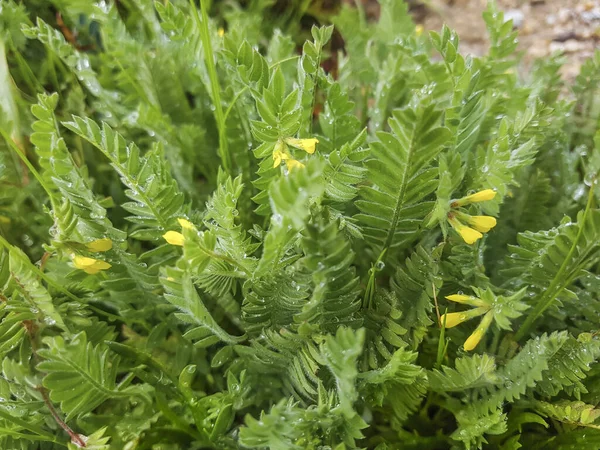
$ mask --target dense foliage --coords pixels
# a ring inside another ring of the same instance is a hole
[[[362,10],[345,5],[335,15],[310,13],[307,1],[290,1],[285,14],[275,11],[273,0],[216,2],[160,1],[1,0],[0,11],[0,443],[2,449],[313,449],[600,449],[600,220],[598,178],[600,167],[600,53],[586,63],[573,86],[562,85],[560,55],[537,62],[527,75],[519,75],[516,32],[491,3],[485,13],[491,46],[484,57],[461,56],[458,36],[447,28],[427,34],[413,24],[403,1],[381,0],[381,20],[370,23]],[[315,15],[322,23],[307,29]]]

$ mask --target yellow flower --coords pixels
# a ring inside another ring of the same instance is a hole
[[[461,236],[467,244],[473,244],[479,239],[483,237],[482,233],[486,233],[491,229],[496,226],[497,222],[495,218],[490,216],[472,216],[462,211],[460,207],[468,204],[491,200],[496,196],[496,192],[491,189],[486,189],[450,202],[450,210],[447,214],[447,219],[450,224]]]
[[[162,236],[169,244],[179,246],[183,246],[185,238],[182,233],[174,231],[168,231]],[[195,230],[195,226],[191,222],[184,218],[177,218],[178,222],[183,229],[191,230]]]
[[[467,244],[471,244],[475,243],[479,239],[483,237],[483,236],[480,232],[465,225],[458,220],[453,215],[449,214],[448,220],[451,225],[460,235]]]
[[[184,237],[183,234],[175,231],[168,231],[162,236],[169,244],[179,246],[183,246],[184,241]]]
[[[486,305],[486,303],[476,297],[459,294],[454,294],[444,297],[451,301],[462,304],[467,304],[473,306],[478,306],[478,307]]]
[[[110,264],[104,261],[78,255],[74,255],[72,258],[74,267],[83,271],[89,274],[96,274],[102,270],[106,270],[113,266]]]
[[[281,165],[281,162],[289,159],[291,157],[285,153],[281,151],[276,149],[273,153],[273,158],[274,162],[273,167],[275,168]]]
[[[440,319],[440,327],[446,320],[446,328],[450,328],[459,324],[471,318],[484,315],[479,324],[472,334],[468,337],[463,345],[465,351],[471,351],[477,346],[485,334],[496,317],[494,312],[497,305],[507,300],[496,296],[488,288],[484,291],[474,289],[481,298],[459,294],[450,295],[446,297],[448,300],[472,305],[477,307],[465,312],[451,313],[443,315]],[[521,295],[525,292],[523,290],[514,295]]]
[[[496,191],[490,189],[486,189],[464,197],[454,201],[451,203],[451,207],[462,206],[469,204],[492,200],[496,195]]]
[[[289,159],[285,161],[288,171],[290,171],[290,172],[294,169],[298,168],[299,169],[303,168],[306,166],[304,164],[294,159]]]
[[[415,26],[415,32],[417,37],[421,36],[424,30],[424,29],[423,25],[419,24]]]
[[[98,239],[93,241],[86,244],[87,249],[92,252],[104,252],[109,250],[112,249],[113,244],[110,238],[102,238],[102,239]]]
[[[440,318],[440,325],[444,325],[445,322],[445,328],[451,328],[456,326],[466,321],[479,316],[486,313],[489,309],[489,307],[479,307],[463,312],[449,313],[443,314]]]
[[[225,33],[225,32],[224,28],[220,27],[218,30],[218,35],[219,37],[223,37]]]
[[[459,303],[467,303],[473,298],[470,296],[459,294],[453,294],[451,295],[445,297],[445,298],[451,301]]]
[[[187,220],[183,218],[177,218],[178,222],[183,229],[194,230],[195,228],[193,224]]]
[[[489,231],[492,228],[496,226],[497,222],[495,218],[490,216],[474,216],[464,215],[467,216],[467,223],[473,228],[480,232],[485,233]]]
[[[282,161],[285,161],[291,158],[284,143],[279,140],[275,145],[273,152],[274,168],[280,166]]]
[[[310,154],[315,153],[316,145],[319,141],[315,138],[301,139],[290,138],[286,138],[285,141],[287,144],[305,151]]]
[[[468,337],[463,346],[466,351],[472,351],[479,343],[489,327],[493,319],[493,311],[489,311],[483,318],[478,326],[474,332]]]

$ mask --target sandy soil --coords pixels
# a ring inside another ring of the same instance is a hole
[[[523,63],[528,69],[533,59],[543,57],[556,52],[563,52],[567,60],[563,70],[563,76],[569,80],[576,76],[583,61],[591,56],[595,49],[600,49],[600,0],[497,0],[498,7],[505,12],[505,17],[512,17],[519,34],[520,48],[524,53]],[[438,30],[444,22],[457,31],[460,37],[462,52],[481,55],[485,51],[487,42],[482,13],[486,6],[486,0],[429,0],[430,9],[423,19],[423,24],[426,29]]]
[[[511,18],[519,32],[520,49],[524,54],[523,60],[524,70],[528,69],[534,59],[544,57],[557,52],[562,52],[567,60],[562,72],[565,79],[571,80],[576,76],[583,61],[591,56],[595,49],[600,49],[600,0],[496,0],[499,8],[504,11],[506,18]],[[408,0],[416,22],[423,24],[426,30],[439,30],[444,22],[457,31],[460,37],[460,47],[462,52],[478,55],[485,53],[487,45],[486,29],[482,16],[487,4],[487,0]],[[379,6],[376,0],[361,0],[369,17],[376,18],[379,13]],[[353,4],[356,0],[342,0]]]

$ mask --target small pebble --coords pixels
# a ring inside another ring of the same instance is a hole
[[[572,39],[565,42],[552,42],[549,47],[550,52],[557,52],[572,53],[577,52],[585,48],[586,44],[582,42]]]
[[[567,22],[571,18],[572,12],[568,9],[564,8],[560,10],[559,11],[556,17],[558,22],[558,23],[563,24]]]
[[[581,13],[581,19],[585,22],[589,23],[597,21],[600,21],[600,7],[598,7]]]
[[[522,27],[524,20],[524,15],[522,11],[518,9],[510,9],[504,13],[504,17],[505,21],[508,21],[512,19],[513,23],[513,27],[518,29]]]

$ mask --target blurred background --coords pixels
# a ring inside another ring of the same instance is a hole
[[[567,61],[561,72],[566,80],[572,80],[576,76],[583,61],[591,56],[595,49],[600,48],[600,0],[497,0],[496,4],[504,12],[507,19],[512,19],[515,27],[519,32],[520,49],[524,52],[523,63],[525,68],[529,67],[535,58],[544,57],[557,52],[563,52]],[[486,46],[486,34],[482,14],[487,4],[487,0],[409,0],[415,22],[423,25],[424,30],[439,30],[444,22],[460,35],[462,52],[480,55],[484,53]],[[324,0],[304,1],[278,0],[274,8],[280,12],[289,10],[292,3],[305,4],[306,14],[321,21],[340,7],[342,3],[356,5],[363,8],[367,17],[376,19],[379,15],[379,4],[377,0]]]
[[[600,48],[600,0],[497,0],[498,7],[504,11],[507,19],[512,17],[514,25],[519,31],[520,48],[524,53],[524,66],[529,67],[534,58],[542,57],[558,52],[564,52],[566,62],[562,72],[564,77],[571,80],[578,74],[581,65],[585,59],[591,57],[595,49]],[[421,21],[426,29],[439,29],[444,22],[457,31],[460,37],[463,51],[482,55],[486,44],[485,28],[481,16],[487,2],[483,0],[430,0],[423,4],[421,16],[416,18]]]

